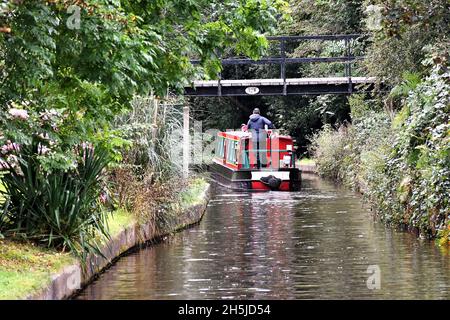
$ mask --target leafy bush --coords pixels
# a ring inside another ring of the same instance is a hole
[[[439,230],[446,229],[450,212],[449,196],[450,191],[450,73],[447,66],[435,65],[430,76],[409,93],[403,112],[407,115],[406,120],[396,130],[396,137],[392,153],[387,162],[388,169],[387,173],[393,176],[397,176],[400,181],[397,185],[398,200],[405,210],[404,219],[410,225],[416,226],[430,236],[435,236]]]
[[[347,151],[349,136],[347,127],[342,126],[337,130],[333,129],[330,125],[325,125],[322,131],[313,135],[311,139],[312,141],[310,148],[315,159],[315,161],[318,171],[321,175],[329,177],[337,181],[342,182],[345,178],[346,171],[341,171],[344,167],[343,163],[347,154],[352,154]]]
[[[168,209],[175,204],[177,192],[174,192],[173,185],[181,186],[180,181],[164,181],[166,183],[156,182],[152,179],[152,175],[148,174],[144,176],[135,174],[129,167],[123,165],[112,170],[111,177],[113,184],[118,206],[133,214],[137,222],[149,224],[153,232],[167,224],[166,221],[173,219],[173,210],[161,210]]]
[[[336,130],[330,125],[325,125],[322,130],[312,135],[311,139],[310,152],[313,154],[319,173],[358,190],[365,187],[361,182],[361,158],[378,147],[384,145],[386,139],[389,135],[389,120],[385,114],[370,111],[360,118],[354,119],[353,124],[340,124]]]
[[[73,169],[46,171],[39,160],[42,153],[42,147],[39,140],[35,139],[28,145],[23,145],[18,149],[12,151],[14,161],[3,162],[6,173],[2,178],[5,190],[1,192],[6,200],[0,213],[0,232],[11,237],[29,239],[64,251],[69,250],[81,257],[85,257],[90,252],[98,252],[98,236],[108,237],[104,211],[99,208],[99,201],[102,184],[102,172],[110,160],[105,150],[86,147],[80,148],[77,154],[77,161]]]
[[[403,81],[405,73],[411,73],[426,74],[428,68],[421,63],[427,54],[423,48],[429,45],[434,45],[438,43],[448,43],[448,26],[450,22],[450,11],[447,0],[426,1],[418,0],[403,1],[399,0],[388,1],[380,0],[373,0],[365,4],[375,5],[380,8],[380,16],[379,27],[370,30],[372,41],[367,51],[365,62],[369,74],[385,81],[389,85],[396,85]]]

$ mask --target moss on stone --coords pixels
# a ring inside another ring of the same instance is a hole
[[[61,270],[64,266],[75,263],[75,259],[70,253],[61,253],[54,250],[47,249],[28,243],[22,243],[6,240],[0,240],[0,299],[21,299],[42,289],[51,281],[51,275],[56,273]]]
[[[129,212],[123,209],[119,209],[112,212],[108,219],[108,223],[110,234],[113,237],[117,235],[126,228],[132,225],[136,222],[132,214]]]
[[[193,178],[188,185],[180,194],[180,203],[182,208],[185,208],[202,203],[204,199],[204,193],[209,185],[207,181],[203,178]]]
[[[300,165],[315,165],[315,163],[314,159],[307,158],[303,158],[297,163]]]

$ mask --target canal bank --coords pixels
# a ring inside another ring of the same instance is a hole
[[[302,173],[314,174],[318,174],[317,173],[316,165],[312,162],[304,163],[300,162],[298,166]]]
[[[0,299],[28,299],[39,300],[48,299],[53,300],[66,299],[88,284],[103,272],[123,255],[133,250],[163,239],[167,236],[199,222],[202,218],[211,194],[209,183],[201,179],[197,179],[194,186],[188,187],[187,201],[179,206],[179,212],[172,214],[171,223],[156,227],[154,223],[137,223],[127,212],[119,211],[115,213],[110,225],[111,239],[101,247],[101,251],[104,257],[92,254],[88,256],[85,269],[73,256],[44,249],[33,245],[2,240],[0,259]]]

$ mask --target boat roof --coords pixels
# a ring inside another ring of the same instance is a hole
[[[223,131],[218,133],[220,134],[235,138],[242,138],[246,137],[251,138],[251,132],[249,131],[243,131],[238,130],[234,131]],[[292,137],[288,135],[278,135],[279,138],[290,139],[292,139]]]
[[[240,131],[225,131],[227,132],[222,132],[228,135],[231,135],[239,137],[247,137],[251,135],[250,132]]]

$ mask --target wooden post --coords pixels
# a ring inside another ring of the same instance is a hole
[[[184,108],[183,106],[183,179],[187,179],[189,175],[189,171],[190,151],[190,145],[189,124],[189,106],[185,106]]]
[[[151,126],[152,126],[152,138],[153,142],[156,138],[157,130],[157,124],[158,110],[159,102],[158,98],[155,97],[153,102],[154,104],[154,109],[153,122]]]
[[[222,95],[221,84],[222,74],[220,71],[219,75],[218,84],[218,96],[221,97]]]

